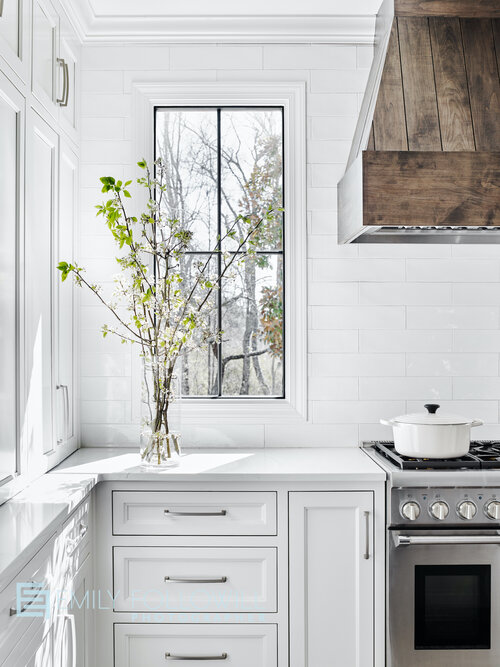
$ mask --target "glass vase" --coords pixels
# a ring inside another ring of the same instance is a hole
[[[171,406],[178,396],[178,385],[177,378],[169,368],[167,364],[160,361],[155,360],[143,363],[142,394],[141,423],[141,465],[150,469],[163,469],[179,465],[181,452],[181,438],[179,430],[172,428]]]

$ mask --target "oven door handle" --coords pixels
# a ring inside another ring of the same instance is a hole
[[[395,537],[396,546],[419,545],[449,545],[458,544],[481,545],[481,544],[500,545],[500,535],[482,535],[471,536],[467,535],[461,536],[457,535],[449,536],[419,536],[397,535]]]

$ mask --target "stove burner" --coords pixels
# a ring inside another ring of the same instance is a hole
[[[500,441],[472,441],[469,453],[465,456],[453,459],[436,459],[412,458],[401,455],[397,453],[394,447],[394,443],[389,441],[376,441],[371,444],[373,448],[397,467],[403,470],[449,470],[500,469]]]

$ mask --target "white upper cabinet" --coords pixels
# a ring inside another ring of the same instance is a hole
[[[59,65],[57,61],[59,49],[59,18],[52,6],[47,0],[33,0],[32,21],[32,92],[38,100],[52,115],[57,116],[59,107],[57,101],[63,98],[58,96],[58,77],[56,71]]]
[[[18,471],[17,463],[18,439],[17,398],[19,394],[18,365],[19,361],[18,337],[20,320],[18,316],[19,292],[19,247],[22,216],[22,189],[24,178],[24,99],[4,75],[0,74],[0,206],[1,213],[0,232],[0,394],[0,480]]]
[[[26,389],[23,430],[23,446],[31,471],[35,473],[46,467],[44,456],[54,451],[52,420],[53,388],[52,350],[53,339],[52,304],[53,251],[52,241],[57,215],[58,135],[34,112],[30,113],[27,130],[28,152],[28,165],[26,191],[27,203],[25,230],[25,288],[26,370],[25,375]]]
[[[290,565],[289,574],[290,596],[290,667],[371,667],[374,663],[374,631],[373,602],[374,598],[373,523],[373,494],[369,492],[332,492],[291,492],[289,498],[289,523]]]
[[[59,118],[61,126],[68,135],[75,141],[77,140],[79,100],[78,98],[79,66],[80,68],[79,60],[80,46],[73,31],[66,21],[62,19],[59,52],[59,56],[57,61],[58,67],[58,103],[60,107],[60,114]]]
[[[28,76],[29,70],[28,64],[29,60],[29,0],[0,0],[0,55],[22,80],[26,81]]]
[[[75,221],[77,217],[78,185],[78,159],[65,141],[61,140],[59,162],[59,212],[57,230],[54,239],[54,259],[52,270],[54,274],[55,288],[54,292],[55,338],[54,372],[55,374],[54,391],[56,446],[76,448],[76,432],[75,379],[76,371],[75,364],[76,356],[74,335],[76,311],[75,304],[75,290],[71,276],[63,284],[56,266],[61,260],[74,261],[74,247]]]

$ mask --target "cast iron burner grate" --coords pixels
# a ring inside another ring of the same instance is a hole
[[[451,459],[436,459],[412,458],[401,455],[397,453],[394,447],[394,443],[389,441],[376,441],[371,444],[374,449],[396,466],[401,469],[418,470],[443,470],[448,469],[452,470],[463,469],[467,470],[480,469],[500,469],[500,441],[472,441],[469,453],[462,457]]]

